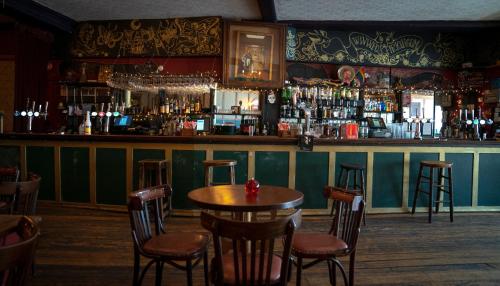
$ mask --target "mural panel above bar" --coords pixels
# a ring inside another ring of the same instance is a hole
[[[202,18],[185,18],[146,20],[89,21],[80,23],[74,35],[71,48],[71,54],[75,57],[134,57],[167,56],[207,56],[222,55],[222,19],[218,17],[204,17]]]
[[[463,62],[463,56],[461,39],[450,34],[434,33],[418,34],[418,35],[395,32],[376,31],[370,32],[330,31],[322,30],[298,29],[289,27],[287,33],[287,60],[292,61],[357,65],[366,65],[408,67],[445,68],[454,67]]]

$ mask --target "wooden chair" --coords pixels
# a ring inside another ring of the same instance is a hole
[[[171,265],[178,269],[185,270],[187,274],[188,285],[192,285],[192,270],[203,258],[205,278],[205,284],[208,285],[208,261],[207,250],[209,242],[209,237],[204,234],[200,234],[192,232],[170,233],[166,233],[166,226],[163,222],[164,218],[162,203],[163,199],[171,194],[171,189],[167,184],[140,190],[129,195],[128,209],[132,231],[132,236],[134,244],[134,262],[133,285],[141,285],[145,274],[152,264],[156,263],[156,286],[161,284],[163,268],[164,263]],[[140,258],[141,256],[151,259],[140,274]],[[185,265],[178,264],[179,261],[183,261]],[[154,231],[153,233],[151,225],[154,224]]]
[[[31,267],[39,236],[39,230],[38,226],[34,221],[27,217],[22,217],[19,221],[16,230],[13,234],[16,236],[16,241],[0,246],[0,282],[5,283],[5,285],[13,285],[18,286],[25,285],[25,281]]]
[[[14,167],[2,167],[0,170],[0,211],[4,213],[12,214],[14,206],[16,191],[15,184],[3,184],[11,182],[15,183],[19,180],[20,172],[18,168]]]
[[[202,211],[201,218],[202,226],[211,232],[213,236],[215,255],[212,265],[212,281],[217,285],[286,285],[289,269],[291,242],[295,229],[299,227],[301,220],[301,210],[297,210],[291,215],[274,220],[253,222],[245,222],[228,220]],[[281,256],[274,254],[275,239],[283,238],[284,244]],[[224,238],[232,241],[232,250],[226,253],[222,252],[222,242]]]
[[[14,167],[3,167],[1,168],[0,169],[0,182],[5,181],[12,182],[16,182],[18,181],[20,176],[20,172],[18,168]]]
[[[10,182],[4,181],[0,183],[0,197],[3,197],[4,209],[8,209],[8,214],[18,214],[22,215],[31,216],[36,213],[36,207],[38,195],[41,179],[41,177],[35,174],[30,174],[28,181]]]
[[[316,232],[306,233],[296,233],[292,245],[292,256],[296,259],[297,272],[296,285],[301,285],[301,279],[302,269],[306,269],[322,261],[327,261],[329,270],[330,284],[336,285],[336,268],[338,266],[342,274],[345,285],[354,285],[354,272],[356,248],[362,218],[365,204],[361,195],[357,195],[351,192],[346,192],[344,189],[335,187],[325,187],[324,193],[329,194],[329,198],[334,200],[335,208],[335,213],[333,219],[332,224],[328,233],[320,233]],[[343,266],[339,259],[337,258],[349,256],[349,278],[348,280]],[[303,265],[303,259],[314,259],[313,261]]]

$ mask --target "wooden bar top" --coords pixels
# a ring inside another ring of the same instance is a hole
[[[63,135],[59,134],[31,133],[7,133],[5,134],[0,134],[0,140],[25,140],[48,141],[67,141],[90,142],[126,142],[159,143],[194,144],[231,144],[254,145],[297,145],[298,141],[297,138],[284,138],[276,136],[253,136],[233,135],[179,136],[160,136],[138,135],[85,135],[67,134]],[[449,139],[445,140],[435,139],[425,139],[421,140],[407,139],[384,139],[374,138],[351,140],[344,140],[324,138],[314,138],[314,145],[319,146],[337,145],[342,146],[431,146],[464,147],[500,147],[500,141],[491,140],[481,141]]]

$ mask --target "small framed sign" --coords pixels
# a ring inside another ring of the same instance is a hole
[[[300,150],[305,151],[313,151],[314,140],[314,136],[308,135],[301,135],[299,136],[298,137],[298,146]]]

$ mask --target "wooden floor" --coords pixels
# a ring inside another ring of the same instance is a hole
[[[432,224],[426,223],[426,217],[423,213],[415,216],[401,214],[389,215],[370,215],[367,219],[368,226],[363,227],[358,247],[356,271],[356,285],[500,285],[500,213],[473,214],[465,213],[457,214],[454,224],[449,222],[447,213],[437,215]],[[31,285],[131,285],[132,271],[132,245],[127,214],[122,213],[68,208],[41,207],[39,213],[43,219],[42,227],[43,231],[36,258],[37,269]],[[314,268],[304,272],[303,285],[328,285],[327,264],[321,264]],[[201,230],[198,218],[173,217],[169,222],[169,231],[186,231]],[[328,217],[305,217],[301,231],[313,231],[326,230],[329,223]],[[163,285],[186,285],[184,273],[171,267],[166,267]],[[195,285],[203,285],[202,267],[196,267],[194,274]],[[147,279],[143,285],[153,285],[152,275],[148,275]],[[288,284],[295,285],[295,278]]]

